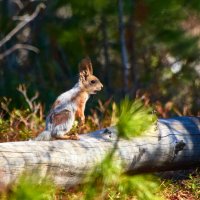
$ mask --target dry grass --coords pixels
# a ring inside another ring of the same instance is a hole
[[[186,171],[183,171],[173,172],[173,175],[167,178],[161,180],[161,189],[162,187],[161,194],[159,194],[169,200],[196,200],[200,199],[200,171],[198,170],[190,170]]]

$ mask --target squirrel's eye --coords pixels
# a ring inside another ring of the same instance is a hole
[[[91,80],[90,82],[91,84],[95,84],[96,82],[96,80]]]

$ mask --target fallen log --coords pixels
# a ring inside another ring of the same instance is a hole
[[[35,169],[41,177],[51,175],[56,184],[62,186],[70,186],[81,182],[84,176],[98,163],[100,163],[105,156],[113,147],[116,141],[116,134],[114,128],[106,128],[108,129],[99,130],[88,134],[80,135],[80,140],[74,141],[69,140],[41,141],[10,142],[6,143],[0,143],[0,185],[7,185],[15,180],[26,170],[33,172]],[[200,166],[200,119],[192,117],[176,117],[178,118],[164,119],[158,119],[157,127],[149,131],[145,136],[136,138],[129,140],[120,139],[117,146],[115,158],[124,162],[126,168],[123,170],[130,173],[155,172],[168,170],[185,169]]]

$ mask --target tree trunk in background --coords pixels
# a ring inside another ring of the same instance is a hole
[[[104,130],[100,130],[89,134],[80,135],[80,140],[74,141],[67,140],[43,141],[7,142],[9,143],[0,143],[0,185],[8,185],[22,174],[25,170],[32,173],[37,169],[37,174],[42,177],[51,176],[57,185],[64,186],[71,186],[83,182],[83,177],[91,171],[96,165],[102,161],[110,150],[115,147],[117,138],[114,129],[109,128]],[[157,129],[153,128],[147,132],[145,136],[134,138],[131,140],[120,139],[117,145],[115,157],[116,160],[121,160],[124,165],[124,171],[131,174],[145,172],[154,172],[180,169],[185,169],[200,166],[200,118],[186,117],[177,117],[179,118],[165,119],[160,119],[157,125]]]
[[[129,33],[128,37],[127,46],[129,45],[130,56],[131,74],[132,83],[131,86],[131,90],[130,92],[132,96],[135,96],[138,88],[138,77],[139,71],[137,67],[136,54],[136,36],[135,15],[135,8],[136,0],[132,0],[132,14],[130,15],[129,22]]]
[[[123,16],[123,0],[118,0],[118,12],[119,28],[120,45],[121,51],[122,66],[123,74],[123,89],[124,95],[126,95],[128,94],[129,74],[128,57],[126,46],[125,37],[124,29]]]
[[[111,91],[110,83],[109,80],[112,80],[112,76],[110,79],[110,71],[109,66],[110,68],[109,63],[110,63],[109,54],[109,44],[107,28],[107,21],[105,16],[103,14],[101,17],[101,25],[102,35],[103,51],[104,59],[103,70],[104,84],[105,82],[107,92],[110,93]]]

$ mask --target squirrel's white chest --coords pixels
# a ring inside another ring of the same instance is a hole
[[[74,112],[77,112],[80,108],[81,110],[85,109],[85,107],[86,103],[89,98],[89,95],[85,92],[83,92],[79,90],[75,89],[72,89],[62,94],[58,97],[57,101],[60,102],[60,103],[65,105],[64,107]]]

